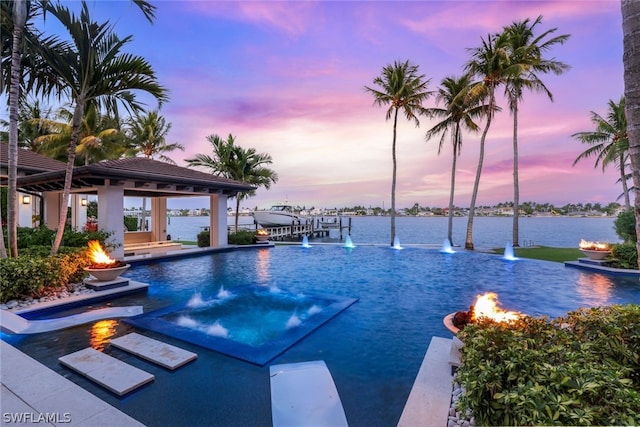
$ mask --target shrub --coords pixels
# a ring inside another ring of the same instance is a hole
[[[637,425],[640,420],[640,306],[629,305],[577,310],[550,322],[545,318],[528,317],[509,325],[484,321],[466,326],[460,336],[465,344],[461,350],[463,363],[458,372],[458,380],[465,390],[459,401],[459,411],[471,410],[478,425]]]
[[[210,231],[201,231],[197,236],[197,243],[198,247],[209,247],[210,245]]]
[[[631,242],[627,242],[622,244],[616,244],[612,246],[612,255],[614,259],[610,265],[615,268],[634,269],[638,270],[638,258],[636,244]]]
[[[39,228],[19,227],[17,231],[18,248],[20,249],[35,246],[48,246],[51,248],[55,235],[56,231],[43,227]],[[64,233],[61,246],[82,248],[87,246],[88,241],[93,240],[99,240],[103,246],[110,233],[103,231],[84,231],[80,232],[67,228]]]
[[[127,231],[137,231],[138,229],[138,218],[136,217],[128,216],[124,216],[124,226],[126,227]]]
[[[636,223],[634,211],[632,208],[631,210],[627,210],[620,213],[614,222],[614,228],[618,236],[625,242],[636,242],[636,228],[635,230]]]
[[[247,245],[254,244],[256,239],[255,238],[255,234],[253,231],[243,230],[239,230],[235,232],[229,233],[228,240],[229,244],[242,245]]]
[[[52,257],[48,255],[50,248],[40,247],[24,251],[23,255],[13,258],[0,259],[0,269],[2,273],[0,277],[0,301],[5,302],[12,299],[30,297],[37,298],[49,295],[62,290],[66,288],[68,284],[77,283],[87,275],[83,268],[91,264],[86,250],[66,249],[58,255]]]

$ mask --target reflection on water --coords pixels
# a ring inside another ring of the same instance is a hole
[[[268,281],[270,277],[269,271],[270,269],[270,259],[271,251],[266,248],[264,249],[260,249],[257,254],[256,269],[258,281],[259,283],[263,283]]]
[[[118,324],[118,320],[103,320],[95,323],[92,327],[89,333],[90,335],[90,343],[91,347],[97,350],[102,351],[110,341],[110,340],[116,333],[116,328]]]
[[[576,288],[578,293],[589,303],[595,306],[600,305],[604,305],[608,303],[611,297],[612,291],[614,284],[610,277],[597,273],[588,273],[582,272],[578,275]]]

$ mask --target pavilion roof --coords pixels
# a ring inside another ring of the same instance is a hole
[[[64,170],[66,166],[66,163],[44,156],[35,152],[23,149],[18,149],[18,175],[25,175],[49,171]],[[8,143],[0,142],[0,168],[5,172],[8,166]]]
[[[239,192],[255,189],[255,187],[236,181],[216,176],[212,174],[147,158],[134,157],[100,162],[74,168],[72,189],[77,192],[82,191],[88,193],[95,192],[97,186],[125,186],[125,195],[142,197],[188,195],[203,195],[219,193],[234,196]],[[18,178],[18,188],[28,191],[61,191],[64,186],[65,170],[56,170]]]

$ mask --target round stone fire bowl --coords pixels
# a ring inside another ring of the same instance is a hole
[[[445,326],[453,335],[457,335],[457,333],[461,330],[453,324],[453,319],[456,313],[451,313],[444,317],[443,322]]]
[[[611,253],[611,251],[607,250],[596,250],[580,249],[580,251],[584,253],[589,259],[594,260],[603,260],[608,257]]]
[[[120,267],[110,268],[92,268],[88,267],[83,269],[92,275],[96,280],[101,281],[110,281],[114,280],[123,273],[130,268],[130,263]]]

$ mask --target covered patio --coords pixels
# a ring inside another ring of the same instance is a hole
[[[238,192],[254,189],[252,186],[199,171],[146,158],[127,158],[97,163],[74,168],[73,178],[71,186],[71,222],[73,228],[81,229],[86,222],[86,195],[94,195],[98,196],[98,228],[112,233],[109,241],[117,248],[111,253],[115,258],[122,259],[125,254],[125,245],[139,244],[147,242],[163,242],[167,240],[167,198],[205,196],[209,197],[210,223],[210,247],[227,246],[227,198],[236,196]],[[56,228],[58,224],[65,176],[65,170],[55,170],[18,178],[18,189],[22,191],[42,194],[44,205],[42,216],[45,225],[51,228]],[[124,221],[124,196],[128,197],[151,198],[151,227],[150,231],[134,232],[125,232]]]

